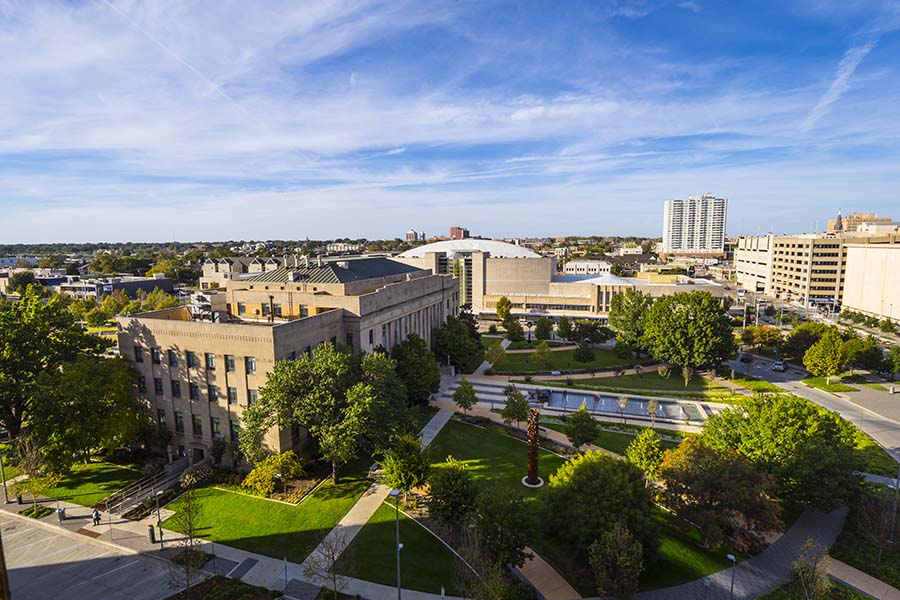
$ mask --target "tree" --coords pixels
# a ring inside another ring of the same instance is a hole
[[[628,406],[629,402],[628,396],[623,395],[618,396],[616,401],[619,408],[620,414],[623,420],[623,424],[627,422],[625,415],[625,412]]]
[[[653,301],[650,295],[634,289],[629,289],[622,293],[614,293],[610,302],[609,325],[615,331],[617,340],[639,351],[644,341],[644,324],[647,313]]]
[[[557,335],[561,338],[567,340],[571,339],[573,333],[571,320],[567,317],[563,316],[558,320],[557,327]]]
[[[532,360],[544,370],[550,370],[553,363],[552,351],[549,344],[544,339],[536,345],[535,349],[532,353]]]
[[[652,514],[653,506],[649,489],[645,487],[641,472],[628,462],[615,459],[598,451],[591,451],[572,459],[560,467],[550,478],[545,492],[542,519],[547,536],[559,543],[566,545],[576,557],[586,561],[588,557],[588,548],[617,522],[626,527],[641,544],[645,558],[655,552],[658,542]]]
[[[497,300],[496,307],[496,313],[501,322],[505,324],[510,316],[512,308],[512,303],[506,296],[502,296]]]
[[[580,319],[575,321],[573,328],[573,338],[580,341],[588,341],[591,343],[602,343],[610,339],[614,336],[613,331],[602,325],[598,320],[586,319]]]
[[[32,515],[36,512],[38,498],[45,495],[48,491],[56,487],[60,480],[60,476],[50,471],[39,446],[33,439],[21,438],[18,444],[18,468],[26,476],[13,485],[13,491],[18,496],[31,496],[32,502]]]
[[[0,421],[13,439],[17,437],[28,420],[39,385],[39,376],[51,377],[59,372],[63,364],[83,355],[98,355],[111,344],[102,338],[86,333],[67,309],[61,296],[55,295],[45,301],[34,287],[28,289],[19,302],[0,300],[0,399]]]
[[[337,481],[339,465],[354,458],[362,446],[381,447],[399,421],[406,404],[405,388],[394,370],[394,362],[382,353],[368,354],[357,360],[349,351],[336,349],[333,344],[325,343],[317,347],[311,355],[304,354],[297,359],[277,361],[260,392],[258,401],[244,410],[243,419],[245,426],[240,434],[241,452],[248,457],[257,456],[262,435],[273,427],[289,429],[295,426],[304,426],[318,443],[321,453],[332,465],[332,480]]]
[[[269,497],[275,491],[276,485],[276,479],[281,481],[283,486],[287,481],[301,477],[305,471],[303,461],[290,450],[279,454],[273,454],[256,463],[253,468],[244,479],[241,486],[258,492]]]
[[[210,454],[214,465],[220,465],[225,454],[229,450],[230,443],[222,438],[217,438],[213,440],[210,450]],[[166,430],[159,430],[162,431],[166,431],[171,437],[171,433]],[[162,449],[166,449],[164,445]]]
[[[405,340],[395,346],[392,352],[392,357],[396,364],[396,371],[406,388],[408,398],[411,403],[426,404],[431,394],[440,391],[440,369],[437,363],[435,356],[429,348],[427,342],[412,332]]]
[[[390,487],[398,489],[406,495],[411,489],[421,486],[427,481],[430,471],[431,462],[427,449],[423,447],[421,441],[418,436],[407,433],[394,435],[390,449],[385,451],[381,464],[383,475],[383,482]]]
[[[646,428],[630,442],[626,449],[625,455],[628,461],[635,465],[650,479],[656,479],[659,475],[659,470],[662,463],[664,453],[659,436],[653,429]]]
[[[892,381],[895,374],[900,373],[900,346],[895,345],[889,349],[885,358],[885,363],[886,369],[892,374]]]
[[[506,352],[499,340],[491,344],[486,353],[485,358],[492,366],[497,367],[502,363],[506,356]]]
[[[205,561],[206,554],[202,551],[195,548],[197,542],[196,538],[200,530],[203,513],[202,503],[194,487],[188,487],[177,500],[175,513],[170,519],[171,528],[183,534],[181,541],[183,549],[173,560],[173,565],[170,571],[171,582],[176,589],[180,588],[184,591],[186,598],[190,599],[190,588],[201,579],[200,571]]]
[[[536,321],[535,332],[535,338],[538,340],[548,340],[551,338],[553,330],[553,323],[551,319],[547,317],[541,317]]]
[[[573,354],[573,358],[577,361],[583,363],[589,363],[593,361],[595,357],[595,354],[591,346],[585,341],[581,341]]]
[[[828,574],[828,561],[827,548],[809,538],[800,548],[798,558],[792,564],[793,570],[803,589],[806,600],[812,600],[827,597],[832,584]]]
[[[806,504],[827,511],[846,504],[858,488],[860,479],[856,474],[862,467],[855,449],[856,441],[855,428],[836,414],[796,396],[766,394],[745,400],[740,407],[729,408],[706,420],[702,436],[713,447],[734,450],[746,457],[775,478],[779,488],[778,497],[798,504]]]
[[[884,550],[889,547],[894,536],[896,527],[893,510],[894,502],[894,493],[888,488],[880,486],[868,486],[863,488],[851,513],[853,521],[853,535],[863,538],[867,542],[876,549],[877,563],[881,567]]]
[[[785,351],[790,355],[796,358],[802,358],[807,350],[819,340],[824,333],[830,329],[828,325],[811,321],[802,323],[794,327],[788,337],[785,343]]]
[[[595,441],[598,433],[598,425],[588,411],[585,402],[578,409],[569,415],[566,421],[565,434],[577,451],[585,444],[591,443]]]
[[[11,274],[7,284],[7,292],[23,295],[30,286],[34,285],[40,287],[40,284],[32,271],[23,271]]]
[[[830,378],[839,374],[843,363],[843,341],[836,330],[830,329],[804,354],[803,359],[804,366],[815,376],[826,377],[826,382],[830,384]]]
[[[642,343],[656,359],[667,361],[681,367],[686,374],[685,387],[689,382],[690,371],[717,366],[734,354],[735,348],[728,316],[720,301],[706,292],[675,293],[658,299],[648,309]]]
[[[643,567],[643,553],[641,545],[621,523],[615,522],[609,530],[603,533],[599,539],[594,541],[589,548],[588,553],[597,591],[601,596],[611,596],[618,599],[631,599],[637,591],[639,584],[639,577]]]
[[[523,394],[516,387],[512,386],[506,391],[506,404],[500,411],[500,415],[507,424],[515,421],[517,429],[519,426],[519,422],[528,420],[529,403]]]
[[[876,339],[871,335],[863,339],[855,337],[847,340],[843,344],[843,363],[852,367],[873,372],[880,371],[884,365],[884,354]]]
[[[449,362],[459,369],[465,368],[470,362],[483,355],[484,349],[479,339],[472,337],[470,329],[465,322],[453,316],[449,316],[446,321],[435,333],[435,353],[440,362]]]
[[[506,330],[506,337],[512,342],[519,342],[524,340],[524,331],[520,322],[514,318],[510,318],[504,323]]]
[[[536,532],[536,523],[526,497],[506,487],[500,487],[478,495],[475,504],[474,526],[484,553],[491,562],[502,565],[511,564],[520,568],[531,555],[524,550]]]
[[[346,587],[350,580],[344,573],[353,572],[351,568],[352,556],[351,558],[352,545],[343,525],[339,524],[323,535],[313,551],[303,562],[304,574],[308,579],[328,582],[332,600],[339,600],[341,591]],[[323,594],[323,598],[327,598],[328,594]]]
[[[71,362],[65,363],[54,372],[41,374],[35,395],[29,429],[30,435],[39,445],[49,465],[57,472],[66,472],[76,460],[88,461],[93,451],[108,450],[133,442],[138,437],[149,420],[147,412],[138,407],[135,397],[135,375],[127,361],[123,357],[107,358],[92,356],[80,356]]]
[[[474,509],[477,493],[477,489],[471,475],[464,464],[456,460],[452,456],[448,456],[445,464],[435,469],[431,476],[430,485],[429,511],[432,516],[455,531],[460,531],[468,521]]]
[[[733,450],[712,448],[701,437],[692,437],[684,440],[676,449],[667,452],[658,472],[665,485],[662,495],[664,505],[685,521],[698,525],[703,545],[707,548],[715,548],[725,540],[740,546],[747,532],[767,532],[775,530],[779,525],[779,507],[773,496],[773,483],[769,476],[756,468],[753,464]]]
[[[453,399],[455,403],[465,414],[477,404],[477,396],[473,385],[463,375],[453,395]]]

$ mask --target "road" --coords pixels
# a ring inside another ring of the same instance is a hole
[[[782,373],[771,371],[772,360],[756,356],[751,364],[732,361],[728,363],[735,371],[747,374],[771,382],[788,391],[838,413],[874,439],[891,453],[894,458],[900,461],[900,417],[900,409],[885,409],[879,413],[862,407],[840,396],[806,386],[801,381],[807,374],[803,370],[793,367]],[[870,392],[878,395],[885,392]],[[864,390],[856,394],[868,393]]]

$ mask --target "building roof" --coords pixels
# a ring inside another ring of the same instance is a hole
[[[640,285],[635,278],[625,278],[610,274],[596,275],[574,274],[576,275],[558,275],[553,277],[552,281],[556,283],[582,283],[603,286],[627,286]]]
[[[540,256],[527,248],[501,241],[486,239],[465,238],[465,239],[440,241],[410,249],[400,254],[400,258],[420,258],[430,253],[454,253],[463,254],[475,252],[481,252],[490,253],[491,257],[498,258],[541,258]]]
[[[271,282],[280,283],[293,282],[333,284],[347,283],[421,271],[421,269],[383,257],[331,257],[322,260],[321,267],[316,259],[310,259],[307,267],[305,262],[260,273],[241,280],[245,282]]]

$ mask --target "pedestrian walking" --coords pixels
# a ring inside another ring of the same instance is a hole
[[[101,522],[101,515],[98,509],[95,507],[92,513],[92,517],[93,523],[94,526],[98,526]]]

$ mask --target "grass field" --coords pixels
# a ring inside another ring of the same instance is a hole
[[[879,445],[870,437],[858,429],[855,429],[855,442],[857,454],[864,464],[863,469],[865,472],[894,478],[897,477],[898,467],[898,463]]]
[[[853,392],[858,391],[858,388],[843,383],[837,378],[832,378],[831,383],[827,383],[826,377],[810,377],[802,380],[802,383],[806,384],[807,386],[817,388],[830,393],[845,392]]]
[[[805,598],[805,594],[801,585],[798,581],[794,581],[783,586],[768,594],[759,597],[758,600],[796,600]],[[869,600],[870,597],[836,582],[832,582],[832,586],[829,592],[822,600]]]
[[[878,560],[877,546],[872,542],[872,536],[867,533],[868,525],[860,521],[857,512],[857,507],[853,506],[846,522],[845,528],[830,551],[831,556],[852,566],[894,587],[900,587],[900,549],[893,545],[887,544],[883,551],[881,561]]]
[[[534,381],[533,384],[561,387],[566,387],[614,393],[640,393],[646,395],[661,395],[670,397],[703,398],[723,402],[727,402],[739,397],[732,392],[731,388],[723,386],[700,376],[694,376],[686,388],[681,377],[673,373],[668,379],[661,376],[654,370],[640,375],[632,374],[615,377],[598,377],[587,379],[574,379],[570,385],[563,381]]]
[[[600,430],[594,443],[600,447],[620,455],[624,455],[626,448],[635,438],[636,434],[604,430]],[[565,434],[565,424],[550,422],[542,422],[542,426]],[[664,450],[675,448],[678,444],[668,440],[661,440],[661,444]]]
[[[574,358],[575,349],[568,349],[551,352],[551,364],[548,368],[535,362],[533,352],[515,353],[507,353],[503,361],[493,367],[496,371],[523,374],[546,372],[554,370],[566,371],[575,370],[607,369],[617,367],[633,366],[636,362],[632,359],[623,359],[615,355],[611,350],[601,349],[594,349],[594,360],[587,363],[578,362]]]
[[[199,533],[204,539],[279,559],[285,557],[291,562],[301,563],[321,540],[343,517],[369,486],[370,482],[365,475],[365,467],[360,463],[346,468],[337,487],[328,481],[296,507],[208,487],[198,489],[202,508]],[[181,500],[177,499],[167,507],[177,512]],[[177,530],[171,518],[164,522],[164,527]]]
[[[527,446],[522,440],[511,437],[498,428],[483,428],[453,420],[451,420],[441,431],[429,447],[434,467],[439,469],[444,464],[448,455],[466,464],[477,484],[482,486],[502,484],[529,496],[535,496],[538,492],[521,486],[521,480],[527,473]],[[565,462],[563,458],[541,449],[539,456],[539,475],[547,482],[549,475]]]
[[[454,571],[459,561],[444,544],[413,520],[400,513],[400,538],[403,548],[401,559],[401,581],[404,588],[439,594],[443,585],[448,595],[462,596],[462,592],[458,587]],[[340,573],[389,586],[396,586],[395,522],[395,509],[383,503],[343,554],[339,563]]]
[[[91,506],[115,492],[136,481],[142,477],[142,473],[135,470],[107,463],[87,463],[73,466],[71,472],[62,478],[57,486],[47,492],[46,496],[75,503],[84,506]]]

